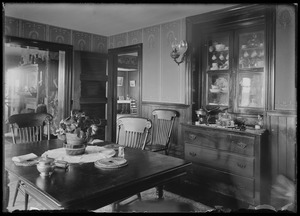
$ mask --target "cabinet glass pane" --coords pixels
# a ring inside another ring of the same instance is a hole
[[[255,71],[263,71],[263,69],[265,65],[265,59],[264,38],[264,32],[262,31],[257,31],[259,32],[255,32],[240,34],[239,37],[239,69],[259,69]]]
[[[245,74],[239,74],[239,79],[238,77],[239,82],[238,89],[238,106],[241,107],[263,108],[264,102],[264,77],[262,73],[249,73]]]
[[[208,51],[207,49],[208,55],[208,59],[207,66],[208,66],[207,70],[228,70],[229,68],[229,35],[227,34],[225,35],[215,35],[211,36],[208,40]]]
[[[229,78],[228,74],[208,74],[208,91],[207,100],[209,105],[215,105],[228,106],[229,98]]]

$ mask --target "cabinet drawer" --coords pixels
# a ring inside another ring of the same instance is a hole
[[[210,167],[236,174],[243,176],[250,177],[254,177],[254,158],[251,157],[241,156],[222,151],[213,150],[211,149],[205,148],[185,143],[185,159],[197,163],[204,164]]]
[[[191,131],[185,131],[184,136],[184,141],[191,144],[198,145],[211,148],[223,150],[235,153],[242,154],[250,156],[254,156],[254,149],[255,137],[249,136],[243,136],[232,133],[227,133],[229,132],[224,133],[220,132],[221,133],[217,133],[214,131],[207,130],[200,133],[201,132]]]
[[[193,164],[189,172],[187,177],[187,181],[190,181],[201,187],[214,191],[227,195],[235,197],[239,199],[253,204],[255,197],[255,180],[252,178],[243,177],[238,175],[231,174],[213,169],[199,165]]]

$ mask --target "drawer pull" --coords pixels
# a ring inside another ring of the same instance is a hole
[[[195,155],[197,154],[193,152],[189,152],[189,154],[193,157],[197,156]]]
[[[247,145],[247,144],[239,142],[232,141],[231,143],[234,144],[239,148],[244,149]]]
[[[237,163],[237,166],[244,169],[246,166],[246,164],[243,164]]]
[[[189,134],[188,136],[190,140],[195,140],[196,139],[196,135],[192,134]]]

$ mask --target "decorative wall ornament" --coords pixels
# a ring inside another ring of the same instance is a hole
[[[46,26],[45,24],[41,24],[27,21],[22,21],[22,29],[23,34],[22,36],[26,38],[30,38],[40,40],[46,40]]]
[[[75,50],[90,51],[91,43],[91,34],[89,33],[81,32],[77,31],[73,31],[73,45]]]
[[[148,40],[148,48],[150,49],[155,47],[155,43],[154,36],[152,33],[151,35],[149,35],[147,42]]]
[[[117,46],[115,47],[120,47],[128,45],[127,44],[127,33],[123,33],[121,34],[115,35],[115,39],[114,43],[115,42],[114,44]]]
[[[14,18],[9,17],[5,17],[5,35],[15,36],[19,36],[19,20]]]
[[[188,46],[187,42],[183,40],[182,40],[179,42],[177,42],[176,37],[172,44],[172,51],[170,55],[173,59],[178,65],[184,61],[186,53]],[[181,58],[178,62],[179,57],[181,57]]]
[[[292,11],[288,8],[286,7],[284,8],[279,10],[278,13],[278,21],[279,25],[285,29],[286,27],[290,25],[291,21],[292,17],[291,19],[291,15]]]
[[[114,43],[114,36],[109,36],[108,38],[109,42],[108,45],[109,43],[108,48],[109,49],[115,48]]]
[[[107,53],[107,37],[96,35],[92,35],[92,51],[95,52],[103,53]]]
[[[128,32],[128,45],[139,44],[137,43],[142,43],[142,31],[141,29],[139,30]]]
[[[62,28],[60,28],[53,26],[49,26],[49,38],[50,42],[60,43],[65,44],[71,44],[71,30]]]

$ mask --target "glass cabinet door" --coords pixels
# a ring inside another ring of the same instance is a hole
[[[240,33],[238,37],[239,41],[238,48],[239,46],[239,62],[238,67],[237,90],[237,104],[239,108],[264,108],[265,78],[265,52],[264,31],[253,31],[255,32]]]
[[[229,81],[230,77],[229,75],[231,66],[230,59],[231,44],[230,43],[230,33],[225,32],[221,33],[217,33],[209,34],[207,37],[207,44],[204,51],[207,55],[206,68],[206,84],[207,82],[206,89],[206,105],[229,106]]]
[[[229,79],[229,75],[225,73],[226,74],[221,74],[211,73],[209,74],[208,75],[208,86],[207,86],[209,91],[208,92],[207,99],[208,105],[228,106],[229,104]]]
[[[211,71],[220,70],[228,70],[230,62],[229,61],[229,34],[214,34],[208,38],[208,47],[207,54],[208,52],[207,66],[207,70]]]

